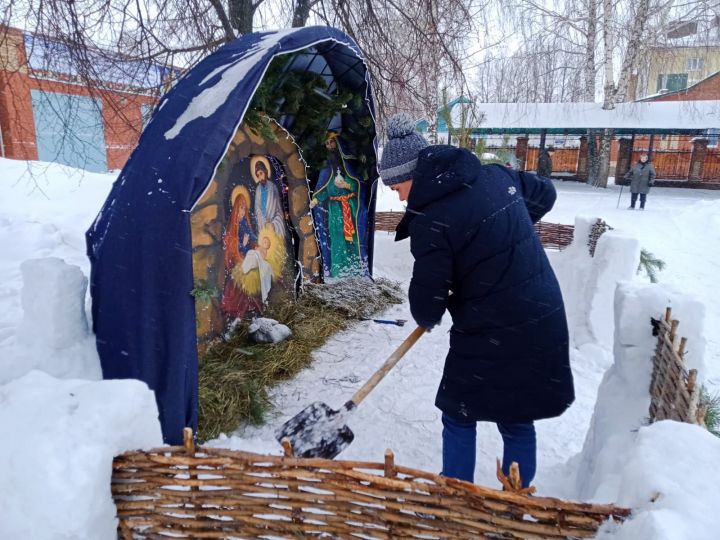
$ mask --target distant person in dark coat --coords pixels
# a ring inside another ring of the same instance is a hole
[[[553,167],[552,166],[552,159],[551,154],[554,150],[551,148],[543,148],[540,152],[538,160],[537,174],[540,176],[550,178],[552,174]]]
[[[568,329],[560,287],[532,225],[551,209],[557,196],[551,181],[533,174],[515,171],[500,165],[482,165],[472,152],[445,145],[429,146],[415,129],[412,118],[403,113],[390,118],[380,168],[382,180],[407,203],[407,211],[397,229],[396,241],[409,237],[415,261],[409,290],[410,312],[418,324],[429,329],[439,324],[447,308],[451,315],[450,346],[435,403],[443,413],[443,475],[470,481],[474,480],[476,421],[495,421],[504,440],[503,470],[506,475],[513,460],[519,464],[523,485],[528,487],[536,470],[536,439],[533,421],[561,415],[574,400],[573,379],[569,363]]]
[[[634,210],[639,194],[640,200],[640,210],[644,210],[648,193],[650,189],[654,184],[656,176],[656,172],[653,165],[648,161],[648,155],[642,154],[638,162],[626,174],[624,178],[630,181],[631,203],[629,209]]]

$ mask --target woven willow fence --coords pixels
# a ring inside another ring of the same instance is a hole
[[[530,539],[586,538],[594,536],[600,524],[609,519],[621,521],[630,514],[628,510],[608,505],[592,505],[495,490],[395,465],[392,453],[386,452],[385,463],[376,463],[294,458],[288,448],[284,457],[193,446],[191,434],[183,447],[169,447],[143,452],[128,452],[116,458],[113,465],[112,491],[118,510],[120,538],[126,540],[160,538],[349,538],[388,539],[392,538],[461,539],[479,538]]]
[[[562,250],[572,243],[574,235],[574,226],[562,224],[543,222],[541,221],[534,224],[535,230],[543,246],[547,249]]]
[[[650,422],[670,419],[704,426],[705,407],[698,405],[700,394],[700,389],[697,383],[697,370],[692,369],[688,371],[685,366],[684,359],[687,342],[685,337],[679,338],[677,331],[680,321],[672,319],[672,309],[667,307],[664,318],[657,320],[653,319],[654,335],[657,334],[657,343],[655,353],[653,357],[653,369],[650,388],[651,402],[649,410]]]
[[[542,244],[546,249],[563,250],[572,243],[574,236],[574,226],[570,225],[540,221],[534,224],[535,230]],[[381,231],[394,232],[399,222],[404,214],[401,212],[377,212],[375,218],[375,227],[377,231]],[[594,255],[597,242],[602,235],[607,231],[613,229],[602,220],[598,219],[592,228],[588,241],[588,248],[591,255]]]
[[[405,212],[376,212],[375,217],[375,227],[376,231],[395,232],[396,228],[403,216]]]

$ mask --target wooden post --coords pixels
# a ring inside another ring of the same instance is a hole
[[[652,161],[653,152],[654,140],[655,134],[651,132],[649,140],[648,158],[648,162]]]
[[[528,136],[521,136],[517,138],[515,153],[517,161],[517,170],[521,171],[525,170],[526,166],[528,151]]]
[[[690,160],[688,175],[688,180],[702,181],[703,177],[705,161],[707,156],[708,139],[695,139],[693,142],[693,147]]]
[[[192,428],[186,426],[183,431],[184,446],[187,452],[192,456],[194,456],[195,450],[195,445],[193,433]]]
[[[294,458],[294,452],[291,441],[288,437],[284,437],[281,442],[285,459],[286,458]],[[298,523],[302,521],[301,513],[302,507],[290,501],[291,513],[291,519],[293,523]],[[299,493],[299,487],[288,483],[288,491],[292,494]],[[291,494],[290,498],[292,498]]]
[[[632,139],[627,139],[623,138],[618,140],[618,153],[615,171],[615,184],[625,185],[624,178],[625,174],[629,171],[632,165],[632,146],[633,144]]]
[[[397,474],[395,467],[394,459],[394,455],[391,449],[386,449],[384,456],[384,475],[389,478],[394,478]]]
[[[581,136],[579,139],[580,143],[578,151],[578,157],[576,169],[576,176],[578,180],[587,181],[589,172],[588,168],[589,164],[588,153],[588,140],[586,136]]]
[[[687,415],[684,421],[695,424],[697,423],[697,413],[699,397],[699,388],[697,385],[697,370],[691,369],[688,376],[687,390],[689,394],[689,399],[688,410],[686,411]]]
[[[684,359],[685,350],[687,342],[687,338],[686,337],[682,337],[680,343],[680,345],[677,352],[681,359]]]
[[[547,129],[543,128],[542,130],[541,128],[540,136],[539,151],[541,151],[546,148],[545,147],[546,141]]]
[[[671,325],[670,333],[669,334],[669,338],[674,348],[676,344],[677,334],[677,329],[679,325],[679,321],[677,320],[672,320]]]
[[[281,444],[283,448],[284,456],[288,458],[290,458],[294,457],[294,451],[292,447],[292,443],[288,437],[284,437],[281,442]]]

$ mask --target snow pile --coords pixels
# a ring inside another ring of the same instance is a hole
[[[606,373],[599,388],[597,401],[583,450],[570,464],[576,471],[576,496],[583,500],[598,502],[612,502],[635,509],[634,518],[611,534],[613,539],[650,538],[657,539],[710,538],[709,514],[720,502],[720,496],[708,497],[711,492],[717,493],[720,471],[711,466],[719,454],[720,441],[702,428],[675,422],[663,422],[645,427],[650,402],[649,389],[652,367],[651,359],[656,340],[651,331],[650,318],[662,316],[667,305],[673,308],[673,315],[681,321],[679,334],[688,338],[688,367],[698,368],[702,374],[705,342],[702,336],[705,309],[702,303],[683,293],[660,286],[626,282],[618,286],[615,297],[615,362]]]
[[[24,261],[20,266],[24,283],[21,300],[24,313],[16,334],[3,342],[0,372],[0,394],[0,430],[9,436],[0,449],[0,517],[0,538],[31,538],[35,540],[68,538],[109,539],[116,536],[115,508],[110,492],[111,463],[114,456],[127,450],[160,446],[162,439],[154,395],[144,383],[132,380],[94,382],[75,378],[100,379],[101,372],[93,335],[89,333],[85,310],[87,280],[80,268],[54,257]]]
[[[86,337],[88,333],[88,327],[84,309],[84,301],[87,288],[87,279],[83,274],[79,267],[66,264],[62,259],[53,258],[25,260],[21,265],[24,285],[21,298],[24,315],[22,323],[18,330],[18,339],[30,345],[39,341],[51,348],[65,348]]]
[[[646,422],[650,403],[649,389],[652,370],[651,359],[657,339],[652,336],[650,320],[664,314],[666,306],[673,307],[673,316],[681,321],[678,333],[688,338],[687,355],[689,367],[698,368],[701,378],[705,343],[703,336],[704,307],[702,303],[682,293],[656,285],[644,285],[633,283],[624,283],[617,287],[615,298],[615,317],[616,327],[614,352],[615,362],[605,375],[598,391],[598,397],[590,427],[580,459],[577,491],[582,499],[613,501],[619,496],[620,472],[629,449],[633,446],[636,436],[635,431]]]
[[[593,225],[598,221],[597,217],[582,216],[576,218],[573,243],[566,249],[558,253],[549,253],[551,263],[560,283],[567,313],[572,345],[579,348],[586,344],[594,343],[610,348],[613,337],[613,300],[615,288],[618,282],[632,279],[636,272],[640,258],[640,246],[638,240],[633,236],[618,230],[607,231],[598,240],[594,256],[589,256],[588,241]]]
[[[129,380],[93,382],[74,380],[59,380],[36,370],[0,388],[0,423],[3,433],[9,436],[0,447],[0,517],[0,538],[41,540],[50,539],[80,539],[97,540],[116,538],[116,511],[110,492],[111,464],[114,456],[130,449],[156,447],[162,444],[162,440],[154,395],[143,382]]]
[[[80,295],[78,274],[49,267],[33,273],[42,289],[21,294],[24,279],[33,277],[21,271],[21,261],[43,257],[56,257],[80,268],[85,275],[89,275],[89,264],[86,254],[84,234],[107,195],[116,175],[91,173],[55,164],[0,159],[0,245],[3,255],[0,260],[0,384],[21,376],[34,368],[58,377],[100,379],[100,369],[93,336],[87,332],[87,325],[78,320],[80,306],[88,307],[84,290]],[[43,312],[53,303],[58,310],[70,298],[77,298],[77,302],[68,307],[64,315],[55,317],[57,331],[51,331]],[[36,302],[32,317],[24,313],[23,303]],[[62,330],[71,332],[76,339],[60,338]],[[53,275],[45,278],[41,275],[45,269]]]
[[[15,338],[0,348],[4,353],[0,359],[0,384],[19,377],[35,368],[58,377],[69,378],[100,379],[102,375],[94,337],[89,333],[85,310],[85,298],[87,287],[87,279],[78,266],[67,264],[59,258],[50,258],[26,260],[21,265],[24,284],[21,297],[24,314]]]
[[[720,469],[716,466],[720,452],[720,439],[698,426],[671,421],[664,421],[639,429],[617,460],[617,467],[610,481],[616,485],[613,499],[616,504],[633,509],[633,517],[618,528],[606,523],[597,536],[601,539],[624,540],[650,539],[655,540],[716,540],[718,536],[717,508],[720,503]]]

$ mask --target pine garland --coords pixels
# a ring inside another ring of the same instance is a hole
[[[203,301],[207,302],[212,301],[212,299],[220,297],[220,292],[217,288],[213,286],[208,282],[204,280],[199,280],[195,282],[194,287],[191,291],[191,295],[192,295],[199,301]]]
[[[699,406],[705,407],[704,423],[708,431],[714,435],[720,438],[720,394],[716,394],[712,397],[705,386],[702,386],[700,392]]]
[[[302,151],[303,157],[309,168],[309,177],[315,178],[328,155],[324,145],[329,124],[335,115],[342,114],[343,142],[351,144],[350,152],[358,158],[359,173],[366,179],[375,166],[373,144],[375,133],[373,121],[363,96],[350,91],[339,81],[334,81],[337,89],[334,93],[327,92],[327,84],[323,76],[314,72],[286,70],[296,55],[276,57],[271,63],[245,115],[245,123],[255,131],[269,140],[275,139],[267,116],[279,119],[284,116],[293,116],[292,124],[286,126]]]
[[[654,256],[655,255],[645,249],[641,249],[640,262],[637,271],[638,274],[644,269],[646,274],[652,283],[658,283],[657,273],[665,268],[666,264],[664,261]]]

